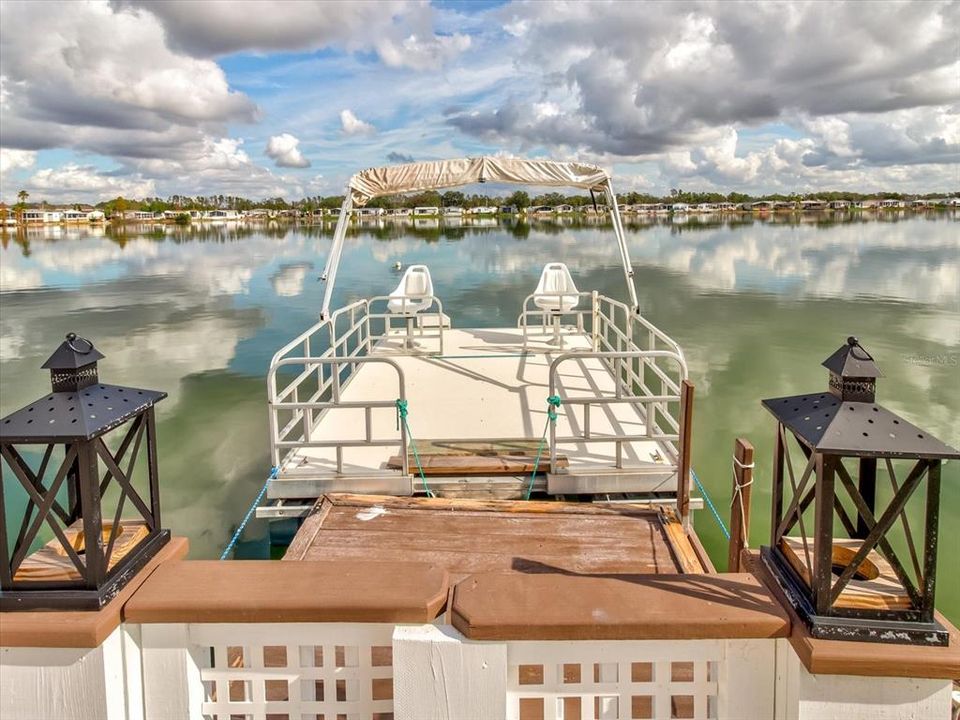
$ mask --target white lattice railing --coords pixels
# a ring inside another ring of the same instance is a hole
[[[689,718],[699,720],[717,718],[718,679],[723,650],[720,642],[582,642],[508,642],[507,717],[511,720],[567,720],[586,718],[606,720]]]
[[[393,718],[393,624],[365,623],[230,624],[191,624],[186,626],[185,650],[196,665],[194,676],[202,685],[200,715],[205,720],[385,720]],[[155,669],[146,657],[145,674],[149,676]],[[160,683],[181,682],[182,678],[160,678]]]
[[[710,718],[737,720],[829,717],[906,719],[949,716],[951,680],[809,674],[786,638],[577,641],[471,641],[450,626],[432,624],[277,622],[273,623],[173,623],[121,625],[97,649],[9,647],[0,651],[0,717],[11,720],[108,718],[112,720],[575,720]]]

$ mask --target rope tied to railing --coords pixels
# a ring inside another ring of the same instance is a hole
[[[731,535],[722,518],[716,508],[708,492],[699,479],[695,471],[691,468],[691,474],[700,493],[718,524],[722,532],[729,542]]]
[[[233,535],[227,546],[221,555],[219,560],[225,560],[229,555],[238,541],[250,519],[263,498],[271,481],[277,477],[279,472],[279,467],[273,466],[267,479]]]
[[[739,461],[736,456],[733,456],[733,468],[734,489],[730,504],[732,509],[735,503],[739,503],[740,509],[740,517],[745,520],[746,516],[745,507],[743,496],[743,490],[748,486],[753,484],[755,478],[751,477],[749,481],[740,483],[737,473],[737,468],[743,470],[748,469],[752,469],[756,466],[754,462],[746,464]],[[749,548],[748,527],[741,521],[740,526],[741,539],[744,548]]]
[[[530,480],[524,498],[526,501],[530,498],[544,448],[546,444],[547,433],[551,423],[555,423],[558,417],[556,409],[560,407],[562,403],[560,396],[556,395],[552,395],[547,397],[547,418],[538,448]]]
[[[412,450],[423,487],[428,497],[435,497],[435,495],[429,486],[423,470],[419,455],[407,418],[409,413],[407,400],[397,398],[395,403],[397,414],[397,429],[399,430],[401,421],[405,429],[408,442]]]

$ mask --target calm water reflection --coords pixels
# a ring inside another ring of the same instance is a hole
[[[0,363],[3,415],[44,393],[48,379],[38,367],[68,330],[91,337],[108,358],[101,362],[101,375],[108,381],[167,390],[171,396],[158,407],[165,525],[191,538],[195,558],[216,556],[265,478],[268,463],[264,375],[273,350],[316,319],[323,291],[317,278],[329,247],[332,228],[129,227],[122,231],[41,229],[3,235],[0,256]],[[879,399],[955,445],[960,443],[960,250],[955,215],[890,213],[878,220],[844,217],[715,222],[694,216],[675,222],[627,222],[628,238],[644,312],[684,346],[699,395],[695,423],[695,466],[721,508],[728,507],[732,438],[745,435],[757,445],[759,475],[754,497],[753,544],[766,539],[773,426],[759,407],[759,398],[825,388],[825,371],[819,364],[848,334],[857,334],[883,367]],[[357,228],[346,248],[335,303],[390,291],[396,281],[392,263],[427,263],[446,310],[459,327],[511,325],[546,260],[568,262],[580,287],[623,297],[622,279],[611,231],[602,225],[574,223],[447,225],[425,220],[413,226],[374,224]],[[960,537],[960,465],[953,463],[944,472],[939,605],[960,621],[960,577],[952,571]],[[723,563],[725,541],[705,512],[696,524],[715,559]],[[266,553],[265,527],[252,525],[241,551],[248,556]]]

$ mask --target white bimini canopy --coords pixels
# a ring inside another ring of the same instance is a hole
[[[604,191],[610,179],[609,175],[599,167],[583,163],[500,157],[479,157],[414,163],[368,169],[354,175],[348,185],[353,205],[359,208],[375,197],[394,194],[447,188],[486,182],[511,183],[538,186],[571,187]]]
[[[321,278],[326,284],[320,317],[329,319],[332,294],[352,207],[361,207],[375,198],[387,195],[434,190],[487,182],[520,184],[532,186],[569,187],[602,192],[610,208],[615,238],[619,247],[631,307],[639,313],[636,291],[625,238],[610,177],[602,168],[587,163],[490,156],[414,163],[367,169],[354,175],[349,181],[334,236],[332,248]]]

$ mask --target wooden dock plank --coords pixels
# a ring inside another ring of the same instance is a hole
[[[480,476],[503,475],[511,476],[524,474],[528,475],[537,469],[541,472],[547,472],[549,463],[549,454],[542,455],[538,462],[537,455],[473,455],[419,454],[420,467],[426,476]],[[390,456],[386,467],[393,469],[402,469],[402,455]],[[567,458],[558,456],[555,468],[566,468],[570,465]],[[416,456],[411,453],[407,459],[412,473],[417,471]]]

